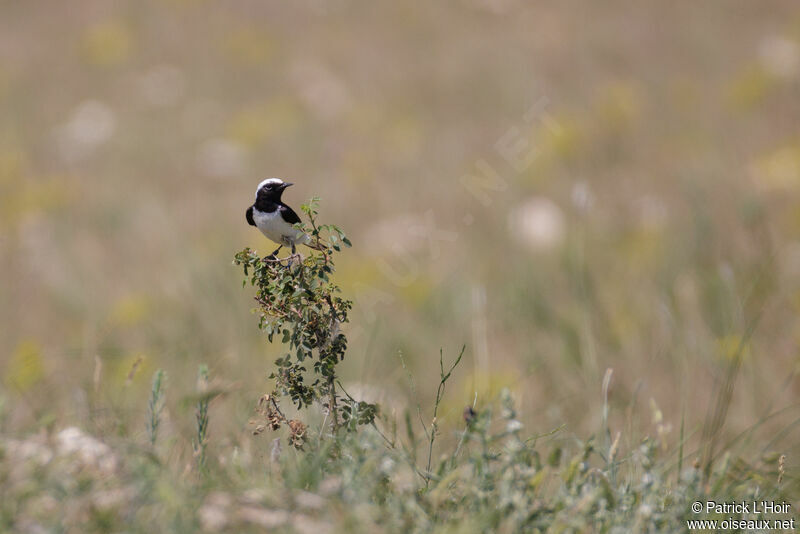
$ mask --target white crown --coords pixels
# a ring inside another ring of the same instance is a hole
[[[285,182],[279,178],[273,178],[275,177],[266,179],[259,183],[259,184],[256,191],[256,196],[257,198],[258,191],[265,185],[269,183],[283,184]]]

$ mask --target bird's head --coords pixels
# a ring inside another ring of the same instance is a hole
[[[284,181],[278,178],[269,178],[262,181],[258,186],[256,193],[256,200],[263,198],[272,201],[280,201],[282,193],[285,189],[293,184]]]

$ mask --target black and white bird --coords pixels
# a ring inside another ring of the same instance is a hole
[[[282,202],[281,197],[284,190],[294,184],[285,182],[278,178],[269,178],[259,183],[255,196],[255,203],[246,210],[246,219],[249,224],[256,227],[269,239],[280,245],[270,256],[275,256],[283,246],[290,246],[294,255],[296,251],[296,246],[300,244],[311,246],[311,237],[293,226],[297,223],[301,223],[301,219],[292,208]]]
[[[284,181],[279,178],[268,178],[259,184],[256,190],[256,202],[248,208],[245,216],[249,225],[256,227],[266,236],[280,246],[270,256],[275,256],[284,246],[292,247],[292,254],[296,252],[297,245],[308,245],[312,239],[304,232],[293,226],[300,222],[300,218],[294,210],[280,200],[284,190],[292,184]]]

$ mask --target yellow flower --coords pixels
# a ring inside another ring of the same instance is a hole
[[[5,382],[8,387],[23,392],[28,390],[43,379],[44,375],[44,367],[42,355],[42,350],[40,344],[34,340],[24,340],[17,345],[10,358],[5,371]]]
[[[300,113],[296,102],[288,98],[276,98],[266,103],[247,107],[232,117],[227,127],[228,136],[235,141],[248,148],[255,148],[263,143],[294,130],[299,123],[299,117]]]
[[[800,145],[789,145],[776,150],[757,160],[752,167],[752,174],[758,186],[765,190],[785,190],[796,189],[800,184]]]
[[[580,126],[574,118],[564,115],[553,118],[543,124],[540,131],[543,153],[546,156],[550,154],[562,159],[568,159],[576,154],[579,150],[583,134]]]
[[[739,75],[737,79],[733,80],[728,90],[727,100],[729,105],[734,109],[745,110],[750,109],[763,102],[765,97],[775,84],[775,79],[762,69],[757,67],[751,67]]]
[[[124,326],[132,326],[140,322],[147,317],[151,308],[149,299],[145,296],[141,295],[128,295],[118,300],[114,306],[110,314],[110,322],[115,325]]]
[[[602,124],[613,130],[621,130],[628,127],[639,119],[644,98],[642,91],[637,84],[622,82],[616,82],[605,87],[601,92],[597,105],[597,112]]]
[[[751,352],[749,343],[743,340],[741,336],[734,334],[719,339],[717,342],[718,349],[718,353],[725,361],[732,361],[737,358],[745,359],[749,358]]]
[[[67,179],[62,176],[37,181],[23,180],[21,176],[6,172],[2,154],[0,154],[0,230],[4,227],[13,227],[26,215],[30,213],[51,211],[67,203],[68,188],[64,185]]]
[[[245,27],[231,32],[226,38],[223,44],[225,50],[231,59],[245,65],[256,65],[265,63],[272,57],[274,49],[274,44],[271,38],[268,37],[264,31],[256,28],[247,28]]]
[[[132,46],[132,37],[130,32],[122,22],[112,20],[95,25],[89,28],[85,33],[82,40],[82,48],[87,61],[93,65],[104,66],[112,66],[122,63],[129,57]]]

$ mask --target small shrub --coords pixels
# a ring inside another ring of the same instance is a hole
[[[261,399],[257,411],[264,419],[256,425],[256,434],[268,426],[273,429],[285,425],[290,427],[293,445],[301,448],[306,439],[305,424],[289,421],[280,410],[280,399],[287,396],[298,409],[308,408],[316,402],[321,403],[335,433],[342,425],[352,431],[359,425],[372,423],[378,407],[338,394],[336,367],[344,358],[347,347],[347,339],[340,326],[346,322],[353,302],[340,296],[340,289],[331,279],[334,269],[334,255],[352,245],[341,229],[333,225],[321,225],[316,223],[318,198],[301,208],[310,221],[310,226],[296,225],[311,237],[309,253],[305,257],[295,252],[283,260],[272,256],[262,257],[248,247],[236,254],[234,262],[242,267],[245,275],[244,286],[249,281],[255,288],[259,325],[271,343],[278,340],[287,346],[287,352],[275,361],[275,369],[268,375],[274,384],[272,392]]]

